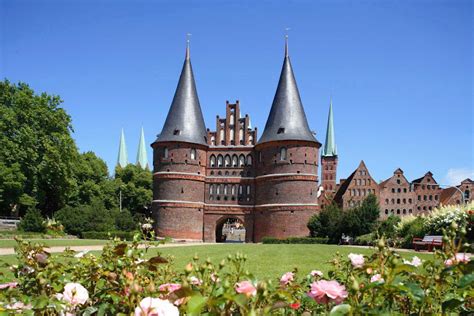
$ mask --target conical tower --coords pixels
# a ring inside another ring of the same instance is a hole
[[[321,174],[322,178],[321,183],[323,187],[326,198],[334,193],[336,189],[337,179],[336,180],[337,172],[338,156],[337,152],[337,148],[335,140],[334,122],[333,113],[333,108],[332,99],[331,97],[330,102],[326,135],[325,143],[323,149],[321,157],[321,166],[322,170]]]
[[[119,151],[118,155],[117,166],[121,166],[119,167],[124,168],[128,165],[128,157],[125,139],[124,131],[122,128],[121,133],[119,145]]]
[[[203,240],[203,202],[205,183],[205,170],[208,147],[206,137],[207,133],[198,97],[191,64],[189,42],[187,41],[185,60],[173,100],[161,132],[153,144],[153,163],[154,167],[153,196],[152,206],[156,235],[162,237],[169,237],[179,239]]]
[[[319,210],[317,199],[317,192],[319,149],[321,145],[315,138],[309,127],[297,86],[288,51],[288,41],[286,36],[285,45],[285,55],[279,81],[268,119],[261,137],[256,146],[257,156],[257,189],[254,237],[254,241],[259,242],[263,237],[268,236],[282,238],[293,236],[307,236],[309,232],[307,226],[308,219]]]
[[[139,146],[138,148],[136,164],[142,168],[143,169],[147,169],[149,168],[148,161],[147,153],[146,149],[144,131],[142,126],[139,142]]]

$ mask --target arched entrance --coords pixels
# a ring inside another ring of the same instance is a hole
[[[246,230],[244,226],[244,222],[240,219],[235,217],[226,217],[218,222],[216,226],[216,242],[227,243],[241,243],[245,242]]]

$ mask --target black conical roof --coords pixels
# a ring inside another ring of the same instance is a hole
[[[310,129],[307,120],[300,97],[298,89],[288,54],[287,44],[285,47],[285,57],[276,93],[272,105],[269,116],[266,123],[265,128],[259,141],[259,144],[272,141],[287,140],[303,140],[317,142]]]
[[[186,49],[186,56],[176,91],[164,125],[162,130],[155,142],[159,142],[176,141],[207,145],[206,136],[207,133],[197,93],[190,59],[189,44]]]

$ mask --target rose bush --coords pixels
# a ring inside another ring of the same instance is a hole
[[[43,246],[19,240],[17,248],[18,265],[12,267],[16,278],[0,285],[0,314],[53,315],[225,315],[304,315],[327,314],[337,315],[380,314],[417,314],[474,313],[474,264],[461,241],[466,230],[453,224],[445,234],[445,247],[434,254],[432,259],[421,260],[416,257],[405,260],[396,252],[387,247],[383,239],[378,241],[378,245],[371,256],[352,254],[345,258],[337,254],[331,262],[332,269],[323,275],[317,266],[309,275],[303,275],[296,270],[289,271],[274,279],[258,279],[246,270],[246,256],[242,254],[230,255],[218,264],[195,257],[182,270],[172,267],[170,259],[157,255],[150,257],[149,243],[141,241],[138,234],[132,244],[115,240],[106,245],[101,254],[68,251],[52,257]]]

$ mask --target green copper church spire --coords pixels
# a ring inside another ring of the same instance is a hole
[[[323,150],[322,156],[337,156],[337,147],[335,141],[334,123],[333,120],[332,97],[330,100],[330,105],[328,119],[327,127],[326,138]]]
[[[124,168],[128,165],[128,159],[126,146],[125,139],[124,131],[122,128],[121,134],[119,147],[119,151],[117,163],[117,166]]]
[[[136,164],[143,169],[147,169],[149,167],[148,164],[147,154],[145,142],[144,131],[142,126],[141,133],[139,143],[139,145],[137,155],[137,159]]]

